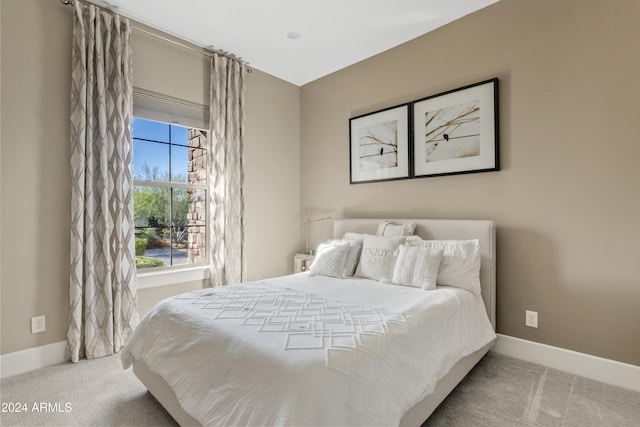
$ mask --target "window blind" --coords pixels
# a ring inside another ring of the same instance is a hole
[[[177,124],[187,127],[191,127],[206,130],[209,128],[209,106],[204,105],[147,90],[134,87],[133,92],[133,112],[134,116],[151,120]]]

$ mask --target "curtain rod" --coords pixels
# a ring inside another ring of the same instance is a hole
[[[212,58],[213,56],[211,53],[203,52],[200,50],[179,42],[160,35],[151,31],[147,30],[131,24],[131,28],[143,33],[147,34],[162,40],[180,47],[203,55]],[[203,48],[225,57],[239,61],[247,65],[249,65],[247,62],[242,60],[242,58],[238,57],[232,53],[221,50],[217,50],[210,48]],[[74,0],[59,0],[63,5],[74,6]],[[251,68],[247,68],[247,72],[250,73],[253,71]]]

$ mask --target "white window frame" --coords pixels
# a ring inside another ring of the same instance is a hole
[[[208,265],[199,265],[188,268],[162,270],[152,269],[155,271],[146,271],[150,269],[137,270],[137,288],[141,289],[158,287],[196,281],[208,280],[210,277],[210,269]]]
[[[207,261],[210,255],[209,232],[209,199],[210,195],[209,186],[209,174],[207,170],[207,183],[203,184],[194,184],[179,182],[149,181],[133,179],[133,186],[142,186],[171,188],[200,189],[205,191],[205,226],[207,230],[207,235],[205,251],[205,261],[193,264],[184,264],[136,269],[137,283],[137,288],[140,289],[150,288],[196,281],[206,280],[210,278],[210,268]],[[207,142],[207,156],[210,155],[209,145],[210,137],[208,130],[186,124],[176,123],[171,123],[161,120],[144,117],[145,115],[138,116],[134,112],[134,118],[164,123],[170,125],[177,125],[191,129],[195,129],[206,132]],[[210,165],[209,160],[206,165]]]

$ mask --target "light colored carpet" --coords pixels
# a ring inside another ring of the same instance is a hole
[[[562,426],[566,427],[611,426],[640,427],[640,394],[490,352],[449,396],[424,425],[430,427]],[[174,426],[177,425],[139,382],[130,371],[122,371],[118,355],[90,361],[84,360],[75,365],[69,363],[46,368],[2,380],[0,394],[2,402],[23,402],[27,404],[27,413],[1,413],[0,425],[7,426]],[[33,405],[42,402],[55,412],[33,412]]]
[[[563,372],[494,353],[489,352],[436,410],[423,427],[442,427],[553,426],[566,427],[617,426],[640,427],[640,393],[612,386]]]
[[[27,404],[27,412],[19,413],[2,413],[0,425],[7,426],[177,426],[173,420],[146,390],[130,370],[123,371],[120,359],[117,355],[99,359],[83,360],[76,364],[68,363],[44,368],[1,380],[0,394],[2,402],[23,402]],[[56,404],[63,410],[59,412],[44,412],[33,411],[33,404]],[[66,412],[65,404],[70,404],[70,411]]]

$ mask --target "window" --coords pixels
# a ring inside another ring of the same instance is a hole
[[[138,271],[151,268],[186,267],[205,263],[207,259],[207,132],[199,129],[138,118],[133,119],[133,129],[134,207],[136,264]]]

